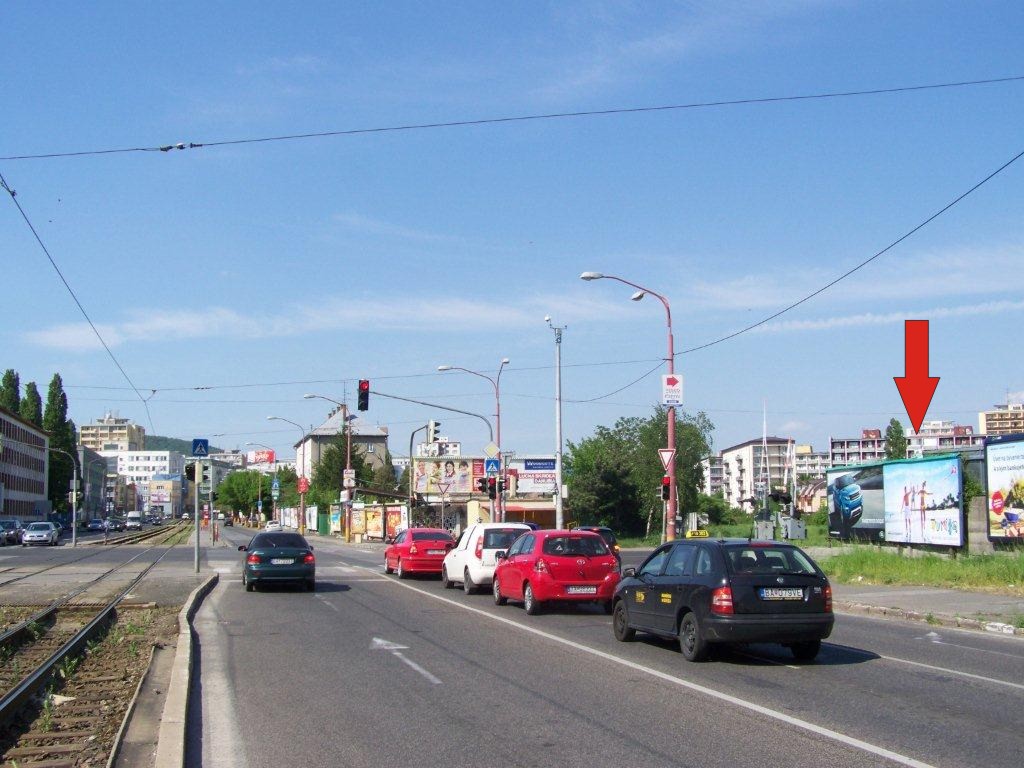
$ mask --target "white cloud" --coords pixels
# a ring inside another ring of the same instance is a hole
[[[431,331],[441,325],[465,325],[469,320],[477,330],[541,327],[544,315],[551,314],[558,323],[578,322],[626,315],[621,302],[605,302],[584,296],[554,294],[533,296],[519,303],[452,299],[444,302],[418,297],[396,298],[383,305],[376,299],[328,299],[299,306],[285,312],[245,314],[225,307],[205,309],[201,311],[148,309],[144,312],[132,313],[122,322],[98,324],[97,328],[111,348],[132,343],[162,343],[200,338],[241,339],[278,338],[343,330],[374,330]],[[39,346],[72,351],[91,351],[101,348],[100,342],[86,323],[60,325],[28,333],[26,338]]]
[[[1024,301],[998,301],[952,307],[941,307],[924,310],[903,310],[887,313],[865,313],[816,319],[776,321],[754,329],[754,331],[766,333],[828,330],[853,327],[902,323],[908,319],[919,318],[936,319],[940,318],[1000,314],[1024,310]]]

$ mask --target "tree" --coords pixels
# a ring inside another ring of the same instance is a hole
[[[7,369],[4,374],[0,386],[0,406],[15,414],[20,413],[20,381],[18,373],[12,369]]]
[[[68,508],[67,495],[75,469],[72,459],[60,451],[73,455],[76,449],[76,432],[74,423],[67,419],[67,399],[62,387],[62,381],[59,374],[54,374],[48,389],[48,395],[43,417],[43,429],[50,434],[50,447],[56,450],[50,455],[50,463],[48,496],[55,510],[64,510]]]
[[[903,459],[907,458],[907,441],[902,424],[896,418],[892,418],[885,431],[886,447],[885,454],[887,459]]]
[[[262,498],[264,512],[269,512],[271,503],[271,479],[264,477],[259,471],[244,471],[229,473],[218,486],[216,492],[216,504],[223,510],[246,514],[255,513],[257,509],[257,500]]]
[[[338,435],[323,451],[319,461],[314,468],[309,494],[307,492],[307,505],[315,504],[321,506],[338,503],[340,492],[343,487],[343,473],[346,466],[346,448],[344,435]],[[351,466],[355,471],[357,485],[361,487],[372,485],[373,471],[366,461],[361,450],[356,449],[352,451]]]
[[[41,429],[43,428],[43,414],[41,397],[35,382],[28,382],[25,388],[25,396],[21,399],[20,406],[20,416],[25,420],[35,425]]]

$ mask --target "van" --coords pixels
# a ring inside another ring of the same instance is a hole
[[[125,528],[128,530],[142,530],[142,513],[139,511],[130,511],[127,515]]]

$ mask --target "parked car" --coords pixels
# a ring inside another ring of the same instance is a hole
[[[105,521],[108,531],[125,531],[125,522],[123,519],[115,517],[108,517]]]
[[[16,544],[21,542],[23,531],[24,530],[20,520],[16,519],[0,519],[0,531],[2,531],[2,538],[8,543]]]
[[[497,554],[498,564],[493,574],[492,591],[496,605],[504,605],[509,599],[523,602],[527,613],[532,615],[541,612],[545,604],[554,601],[595,602],[604,606],[607,612],[611,611],[612,599],[619,577],[617,560],[597,533],[577,530],[539,530],[527,533],[517,539],[506,553]]]
[[[272,582],[296,582],[304,586],[307,591],[315,591],[315,559],[312,546],[299,533],[279,532],[262,532],[255,535],[248,545],[240,545],[237,550],[247,553],[243,565],[242,582],[247,591],[252,591],[262,584]]]
[[[411,573],[441,573],[444,558],[453,547],[455,543],[448,530],[431,528],[413,528],[400,532],[393,540],[387,540],[384,559],[385,572],[389,574],[396,572],[400,579]]]
[[[32,522],[25,531],[22,538],[22,546],[34,545],[41,544],[49,546],[56,546],[59,542],[59,531],[55,525],[51,522]]]
[[[614,533],[611,528],[602,526],[581,526],[576,530],[588,531],[596,533],[601,536],[605,543],[616,558],[619,566],[621,569],[621,561],[620,546]]]
[[[519,536],[532,529],[520,523],[477,523],[464,531],[455,545],[442,560],[442,583],[446,589],[461,583],[467,594],[473,593],[479,586],[487,586],[491,584],[496,563],[495,554],[499,551],[506,551]]]
[[[834,623],[831,588],[826,576],[808,555],[794,545],[780,542],[724,539],[715,541],[676,540],[657,549],[637,569],[627,567],[615,592],[612,623],[614,635],[620,641],[632,640],[637,630],[678,640],[684,657],[691,661],[703,660],[714,643],[775,642],[787,646],[798,660],[813,660],[820,650],[821,640],[829,637]]]

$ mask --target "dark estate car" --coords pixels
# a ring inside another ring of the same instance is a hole
[[[796,659],[808,661],[817,657],[821,642],[831,634],[833,622],[831,586],[819,567],[798,547],[780,542],[741,539],[697,540],[688,539],[671,542],[657,549],[639,568],[627,568],[614,596],[613,633],[619,641],[630,641],[637,630],[679,640],[683,656],[690,661],[704,660],[712,643],[778,642],[790,648]]]
[[[600,526],[580,526],[578,530],[588,531],[596,533],[601,536],[608,548],[614,555],[621,568],[621,561],[620,546],[614,533],[611,528]]]
[[[280,531],[257,533],[247,545],[240,545],[237,550],[247,553],[243,566],[242,582],[247,591],[252,591],[261,584],[273,582],[297,582],[309,591],[315,591],[315,559],[312,546],[300,534]]]

